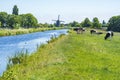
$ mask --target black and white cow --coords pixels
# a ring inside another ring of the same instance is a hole
[[[109,38],[112,38],[114,34],[113,31],[108,31],[105,36],[104,38],[105,40]]]
[[[104,33],[102,32],[98,32],[95,30],[90,30],[90,33],[92,34],[96,34],[99,35]]]
[[[77,34],[83,33],[85,30],[85,28],[82,28],[79,27],[72,29],[77,32]]]
[[[97,31],[95,30],[90,30],[91,35],[92,34],[96,34]]]

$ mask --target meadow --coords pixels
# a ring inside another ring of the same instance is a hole
[[[57,39],[47,44],[43,44],[39,49],[38,47],[38,51],[31,55],[26,57],[24,61],[20,64],[17,64],[12,67],[6,71],[0,79],[1,80],[120,80],[120,35],[119,33],[115,33],[113,38],[112,39],[104,40],[105,32],[101,35],[92,35],[88,32],[90,31],[88,29],[85,33],[81,34],[76,34],[76,32],[71,31],[70,30],[68,35],[61,36]]]

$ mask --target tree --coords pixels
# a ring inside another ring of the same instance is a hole
[[[61,27],[64,27],[64,24],[60,24]]]
[[[82,27],[91,27],[92,25],[92,24],[89,19],[90,18],[85,18],[85,20],[81,23]]]
[[[7,23],[8,27],[14,29],[14,28],[18,29],[20,26],[20,16],[14,15],[9,15],[8,18]]]
[[[52,28],[55,26],[53,24],[48,24],[50,25],[47,27]]]
[[[44,26],[42,27],[46,27],[46,29],[49,25],[50,24],[46,23],[42,25]]]
[[[17,15],[18,15],[18,14],[19,8],[18,10],[17,5],[14,5],[12,14]]]
[[[79,23],[75,21],[74,20],[71,24],[70,22],[71,26],[72,27],[81,27],[80,23]]]
[[[21,17],[21,26],[25,28],[27,28],[36,27],[38,23],[37,19],[31,14],[29,13],[27,14],[22,14]]]
[[[1,27],[4,27],[2,28],[6,27],[7,18],[8,14],[5,12],[0,12],[0,17]]]
[[[107,27],[108,26],[106,22],[103,20],[102,25],[102,27]]]
[[[107,30],[112,30],[113,31],[120,32],[120,16],[113,16],[113,17],[109,19],[108,23],[108,27]]]
[[[95,28],[101,28],[101,24],[99,22],[98,18],[96,16],[94,19],[93,17],[93,21],[92,25],[93,23],[92,27]]]
[[[27,27],[27,22],[25,14],[21,14],[20,16],[21,20],[21,27],[26,28],[27,28],[26,25]]]

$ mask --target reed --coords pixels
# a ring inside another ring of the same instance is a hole
[[[23,51],[18,52],[13,56],[8,58],[7,70],[14,66],[15,65],[23,63],[26,64],[26,60],[28,56],[28,51],[26,49],[26,52],[22,50]]]
[[[22,28],[18,29],[0,29],[0,36],[8,36],[15,35],[26,34],[36,32],[40,32],[48,30],[52,30],[61,29],[63,28],[33,28],[25,29]]]

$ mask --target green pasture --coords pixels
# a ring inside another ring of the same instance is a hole
[[[43,45],[39,48],[38,49],[35,53],[31,55],[26,57],[21,64],[17,64],[15,65],[11,68],[6,71],[0,79],[1,80],[120,80],[120,35],[119,33],[115,33],[113,38],[112,39],[104,40],[105,32],[103,31],[104,34],[100,35],[95,35],[97,34],[92,35],[88,32],[90,31],[88,29],[85,33],[81,34],[76,34],[76,32],[71,31],[70,30],[68,35],[62,36],[55,40],[50,42],[49,44]]]

